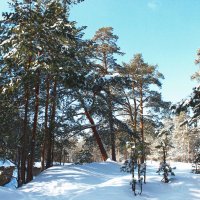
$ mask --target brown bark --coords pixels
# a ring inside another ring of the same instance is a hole
[[[17,160],[18,164],[17,168],[18,172],[18,177],[17,179],[18,187],[22,186],[21,185],[21,179],[22,181],[21,176],[21,158],[22,152],[21,151],[21,147],[18,147],[18,151],[17,158],[18,162]]]
[[[49,128],[48,135],[48,146],[47,153],[46,168],[48,168],[52,166],[53,164],[53,159],[54,155],[53,154],[54,150],[53,145],[54,147],[54,132],[53,134],[55,127],[55,121],[56,105],[57,89],[57,81],[55,78],[53,90],[52,103],[51,115]]]
[[[108,157],[108,156],[102,142],[97,130],[93,119],[90,114],[87,110],[88,109],[84,108],[86,116],[91,124],[92,126],[91,128],[93,132],[93,134],[99,147],[102,157],[103,161],[106,161]]]
[[[144,142],[144,125],[143,112],[143,104],[142,99],[141,97],[140,104],[140,128],[142,140],[143,144]]]
[[[44,135],[43,142],[41,150],[41,170],[43,171],[45,169],[45,165],[44,160],[45,162],[45,156],[46,150],[48,143],[47,139],[48,137],[48,117],[49,101],[49,91],[50,87],[49,84],[50,86],[49,81],[49,75],[47,75],[46,82],[46,94],[45,109],[45,117],[44,128],[45,126]]]
[[[40,71],[38,68],[36,72],[35,87],[35,109],[33,125],[32,135],[31,142],[31,147],[30,158],[28,170],[27,175],[27,182],[30,182],[33,178],[33,168],[35,156],[35,144],[37,128],[38,119],[39,105],[39,96],[40,80]]]
[[[44,162],[45,158],[45,150],[46,146],[45,143],[45,139],[41,145],[41,171],[44,171],[45,167],[45,160]]]
[[[134,119],[132,119],[133,125],[133,129],[135,132],[136,134],[137,128],[137,103],[135,95],[134,91],[135,93],[135,85],[133,81],[132,86],[133,99],[134,105]]]
[[[25,183],[26,183],[26,168],[27,152],[28,136],[28,132],[27,128],[28,124],[28,115],[29,99],[30,94],[29,91],[29,87],[27,83],[25,85],[25,98],[24,96],[25,102],[24,113],[23,128],[23,132],[22,143],[21,152],[20,173],[20,180],[18,180],[19,186],[20,186]]]
[[[110,91],[108,93],[108,110],[109,114],[108,112],[110,130],[111,144],[111,148],[112,160],[115,161],[116,161],[116,149],[115,140],[116,140],[115,136],[114,125],[113,120],[113,116],[112,111],[113,113],[112,105],[112,101]]]
[[[163,162],[166,163],[166,147],[163,147]]]
[[[137,129],[137,107],[136,98],[134,98],[134,130],[136,133]]]
[[[144,125],[143,110],[143,89],[142,82],[141,80],[140,87],[140,128],[142,140],[142,154],[141,163],[144,163],[145,159],[144,143],[145,142],[144,139]]]
[[[55,79],[53,91],[53,98],[52,113],[51,118],[50,131],[52,132],[51,136],[52,134],[52,153],[51,151],[52,163],[54,159],[54,147],[55,137],[54,133],[55,127],[55,123],[56,107],[57,91],[57,80]]]
[[[52,153],[51,155],[52,149],[52,136],[50,131],[48,131],[48,135],[47,139],[48,141],[47,150],[46,165],[46,169],[52,166],[52,155],[51,157]]]

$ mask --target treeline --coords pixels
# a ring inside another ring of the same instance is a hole
[[[15,162],[18,168],[18,182],[19,186],[32,180],[34,161],[41,161],[42,170],[51,167],[54,161],[63,162],[74,156],[72,152],[80,141],[84,140],[85,152],[87,156],[94,152],[98,151],[101,159],[105,160],[109,157],[116,161],[116,153],[126,155],[126,141],[134,141],[141,153],[141,162],[145,161],[147,154],[150,150],[147,140],[152,141],[157,135],[156,130],[163,126],[163,118],[170,116],[170,102],[163,102],[160,91],[154,88],[161,88],[163,76],[158,70],[157,65],[151,65],[145,62],[141,54],[136,54],[129,63],[118,64],[116,57],[124,54],[117,44],[118,36],[114,34],[113,27],[104,27],[97,30],[93,38],[87,40],[83,38],[85,27],[77,27],[75,22],[69,20],[69,5],[82,2],[80,1],[61,1],[57,0],[53,1],[46,0],[18,1],[11,2],[12,12],[3,14],[3,18],[0,22],[0,103],[1,110],[0,117],[0,156]]]

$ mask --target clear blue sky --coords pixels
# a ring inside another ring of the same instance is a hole
[[[162,89],[164,99],[169,101],[176,102],[189,95],[192,90],[192,87],[196,85],[196,82],[190,80],[191,75],[199,69],[194,63],[196,56],[197,49],[200,48],[200,0],[86,0],[78,5],[72,7],[70,17],[71,20],[77,21],[78,26],[86,25],[85,37],[90,38],[94,35],[95,31],[102,27],[109,26],[114,27],[114,33],[119,36],[118,44],[123,52],[126,53],[123,57],[117,58],[119,62],[127,62],[137,53],[142,53],[144,60],[150,64],[158,64],[160,72],[164,73],[165,78]],[[8,9],[3,5],[6,4],[6,0],[0,0],[0,12]]]

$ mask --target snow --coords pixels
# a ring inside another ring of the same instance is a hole
[[[18,51],[17,48],[13,48],[13,49],[9,51],[9,52],[4,55],[3,56],[4,59],[11,57],[13,55]]]
[[[93,163],[81,165],[76,165],[72,164],[63,166],[55,166],[43,172],[32,181],[21,188],[16,190],[11,190],[0,186],[0,198],[8,200],[53,200],[57,199],[62,200],[108,200],[112,199],[119,200],[130,200],[134,199],[147,200],[200,200],[200,175],[191,173],[191,164],[185,163],[176,163],[172,162],[169,164],[173,167],[176,166],[175,176],[170,183],[164,183],[160,181],[162,179],[162,175],[158,175],[156,172],[159,166],[159,162],[147,162],[147,184],[143,184],[143,192],[141,196],[134,196],[129,183],[130,183],[131,175],[120,171],[121,164],[108,160],[109,161],[98,163]]]
[[[184,107],[189,105],[189,104],[191,100],[192,99],[186,99],[183,104],[182,106]]]
[[[25,195],[22,193],[14,190],[8,189],[10,188],[0,187],[0,195],[1,199],[12,200],[18,200],[18,199],[20,200],[25,199]]]
[[[41,162],[35,162],[34,167],[40,168],[41,166]]]
[[[118,77],[119,75],[119,73],[112,73],[114,74],[106,75],[102,78],[104,78],[104,80],[109,80],[115,77]]]
[[[0,166],[9,167],[11,166],[15,166],[13,163],[8,160],[3,161],[5,160],[0,160]]]

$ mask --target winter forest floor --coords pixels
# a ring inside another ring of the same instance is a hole
[[[181,163],[171,163],[171,167],[176,166],[175,175],[170,183],[165,183],[161,182],[162,176],[156,173],[158,166],[158,162],[147,162],[147,184],[143,185],[143,192],[141,196],[134,196],[130,184],[131,175],[129,174],[120,172],[120,164],[113,162],[103,162],[101,163],[94,163],[82,165],[75,165],[55,166],[45,171],[38,176],[30,183],[19,189],[15,190],[3,187],[0,187],[0,199],[13,200],[57,200],[55,199],[64,200],[118,200],[130,200],[134,199],[147,200],[200,200],[200,175],[191,173],[191,164]]]

